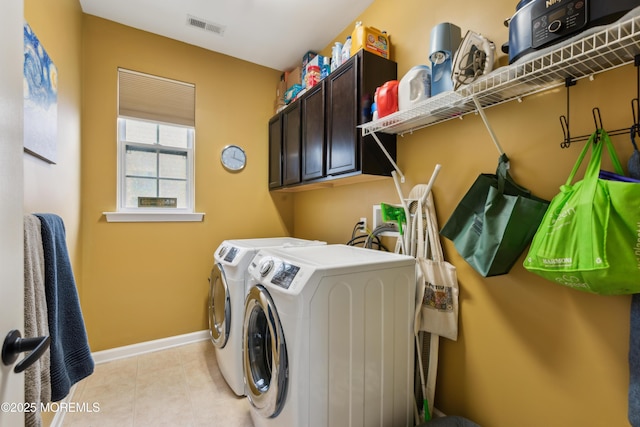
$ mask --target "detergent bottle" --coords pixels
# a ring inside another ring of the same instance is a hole
[[[351,54],[351,45],[352,41],[351,36],[347,36],[347,38],[342,48],[341,55],[341,63],[345,62],[350,58]]]
[[[377,88],[374,99],[377,107],[378,118],[381,118],[398,111],[398,86],[399,82],[396,80],[386,81],[382,86]]]
[[[399,111],[403,111],[409,109],[418,103],[427,99],[431,96],[431,69],[426,65],[418,65],[411,68],[400,81],[398,89],[398,107]]]
[[[334,46],[332,48],[331,71],[333,71],[339,67],[342,63],[342,51],[343,47],[342,43],[338,42],[336,42]]]
[[[357,21],[351,37],[351,56],[361,49],[368,51],[384,58],[389,59],[390,42],[387,33],[376,28],[364,26],[361,21]]]

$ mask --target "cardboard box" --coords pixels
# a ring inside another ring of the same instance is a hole
[[[279,97],[275,99],[273,107],[274,111],[274,114],[276,114],[280,111],[286,106],[284,101],[284,97]]]
[[[284,99],[284,94],[287,88],[286,85],[286,81],[282,79],[280,80],[279,80],[277,85],[276,88],[276,98],[280,98]]]
[[[312,51],[309,51],[303,55],[302,62],[302,67],[305,68],[310,61],[315,57],[317,56],[317,53]]]
[[[329,64],[329,62],[330,58],[319,55],[316,55],[312,60],[308,62],[306,66],[307,68],[311,66],[319,66],[321,69],[323,65],[328,64]]]
[[[302,67],[299,66],[288,72],[286,82],[286,89],[288,89],[294,85],[295,84],[302,84]]]
[[[306,76],[306,72],[308,64],[317,56],[317,52],[309,51],[303,55],[302,62],[302,70],[301,79],[302,85],[306,87],[305,80]]]

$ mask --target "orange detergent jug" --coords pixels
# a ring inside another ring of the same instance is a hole
[[[381,86],[376,89],[375,98],[376,106],[378,114],[378,119],[398,111],[398,90],[399,80],[392,80],[386,82]]]

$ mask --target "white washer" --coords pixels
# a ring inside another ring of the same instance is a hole
[[[413,426],[413,323],[415,304],[416,265],[413,257],[343,245],[328,245],[313,247],[261,249],[249,266],[250,288],[245,301],[243,352],[246,391],[255,427],[276,426],[280,427],[377,426]]]
[[[323,242],[286,237],[227,240],[221,243],[214,254],[214,265],[211,271],[208,305],[209,329],[211,339],[214,345],[218,365],[223,376],[230,387],[239,396],[244,395],[242,356],[242,326],[246,291],[247,267],[252,259],[260,248],[283,246],[294,246],[327,244]]]

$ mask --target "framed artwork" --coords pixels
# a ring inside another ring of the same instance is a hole
[[[57,68],[29,25],[25,21],[24,26],[24,62],[23,66],[24,112],[24,150],[29,153],[49,163],[55,164],[57,160],[57,93],[58,77]]]

